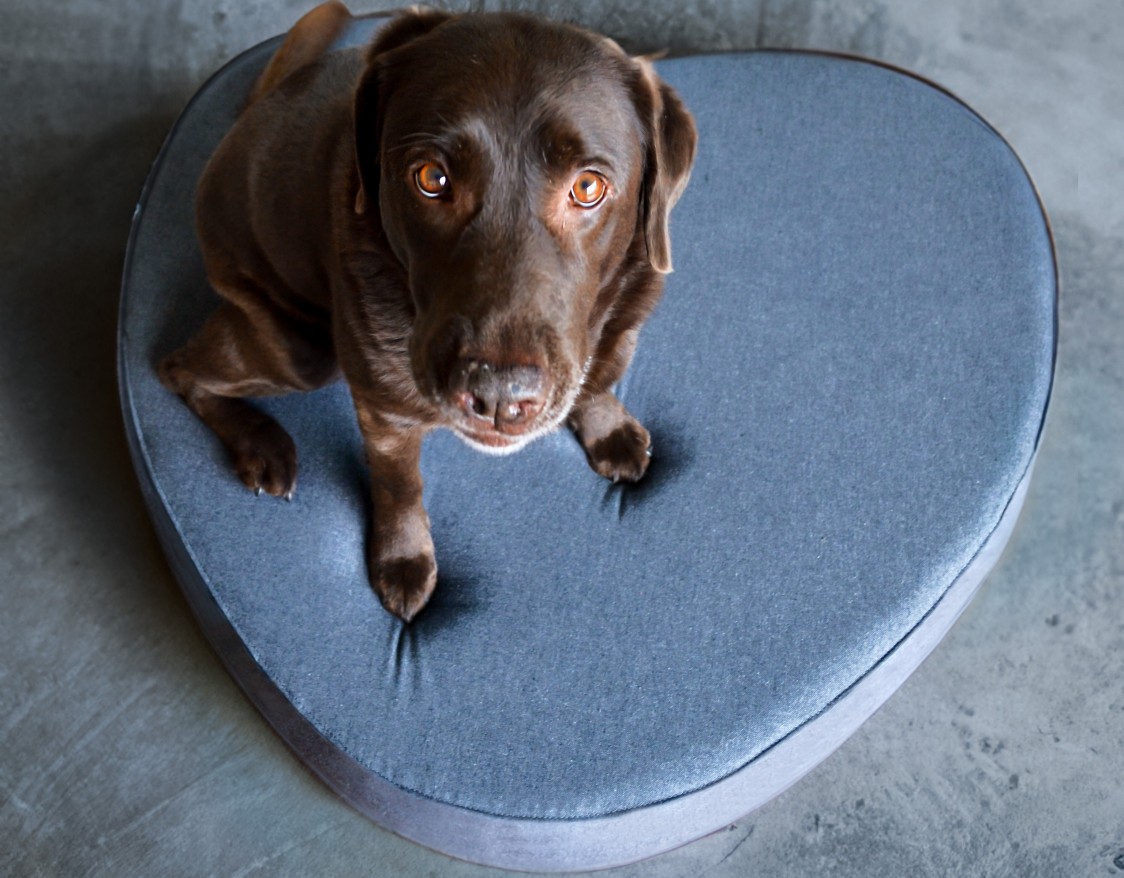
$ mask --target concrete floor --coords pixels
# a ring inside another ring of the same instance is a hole
[[[0,875],[317,875],[482,876],[496,872],[450,860],[382,831],[340,802],[292,757],[231,682],[204,641],[160,554],[129,464],[117,406],[114,365],[117,289],[132,205],[172,118],[209,72],[237,51],[285,29],[309,4],[306,0],[66,0],[0,0],[0,712]],[[685,51],[794,45],[857,52],[908,67],[951,88],[1005,133],[1034,175],[1053,221],[1063,278],[1060,360],[1047,434],[1022,520],[1003,560],[971,608],[924,666],[846,745],[794,788],[728,830],[653,860],[609,873],[624,876],[1050,876],[1124,875],[1124,211],[1124,7],[1094,0],[951,0],[693,0],[687,3],[608,0],[579,5],[530,0],[521,7],[566,16],[623,38],[632,49]]]

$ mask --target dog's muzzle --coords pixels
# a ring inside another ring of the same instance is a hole
[[[502,437],[517,437],[533,427],[538,417],[546,406],[550,390],[550,382],[542,369],[534,365],[517,365],[499,366],[479,359],[461,358],[454,364],[450,378],[448,397],[453,406],[465,419],[464,427],[475,436],[498,434]]]

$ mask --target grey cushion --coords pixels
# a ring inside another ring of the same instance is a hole
[[[642,858],[720,828],[779,792],[838,746],[904,679],[948,629],[1002,549],[1026,488],[1050,391],[1055,347],[1056,274],[1049,228],[1023,166],[997,133],[958,100],[918,78],[860,60],[805,53],[758,53],[676,59],[658,65],[697,117],[701,149],[692,181],[673,217],[675,271],[618,395],[653,433],[655,455],[649,476],[636,487],[611,486],[591,473],[574,438],[561,431],[506,459],[478,455],[444,432],[427,439],[422,465],[441,578],[431,606],[408,628],[384,612],[367,584],[363,551],[367,482],[354,415],[344,386],[263,403],[293,434],[301,456],[302,478],[293,503],[254,497],[237,482],[216,439],[154,379],[154,362],[189,336],[217,301],[207,289],[192,229],[192,191],[200,170],[277,41],[244,53],[207,83],[176,123],[138,204],[123,285],[119,348],[122,401],[135,464],[163,545],[205,631],[239,683],[302,759],[359,808],[401,834],[469,860],[522,868],[591,868]]]

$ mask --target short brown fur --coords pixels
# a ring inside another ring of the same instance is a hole
[[[209,281],[224,301],[193,338],[159,365],[159,376],[223,440],[241,480],[253,491],[291,498],[297,482],[296,447],[282,427],[243,398],[311,390],[344,375],[354,402],[372,476],[373,518],[366,552],[371,583],[386,609],[409,622],[435,588],[437,574],[418,465],[423,436],[445,426],[481,450],[506,453],[566,422],[580,440],[595,471],[611,480],[638,480],[648,468],[650,435],[610,392],[632,359],[640,327],[654,308],[671,265],[667,216],[687,182],[697,142],[693,121],[677,97],[646,61],[627,57],[613,42],[576,28],[513,14],[457,14],[411,9],[384,26],[366,50],[326,51],[351,18],[335,1],[317,8],[298,22],[257,83],[247,107],[210,160],[196,192],[197,230]],[[575,201],[576,178],[593,171],[607,184],[603,200],[589,207]],[[446,186],[435,197],[422,192],[419,173],[431,163]]]

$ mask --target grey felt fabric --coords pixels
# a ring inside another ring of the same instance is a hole
[[[994,131],[955,99],[914,77],[857,60],[800,53],[760,53],[678,59],[658,65],[697,117],[701,147],[692,182],[673,216],[674,274],[618,395],[652,432],[655,454],[649,476],[636,487],[611,486],[591,473],[574,438],[560,432],[509,458],[485,458],[443,432],[427,440],[422,467],[441,577],[433,602],[410,628],[385,614],[367,585],[363,558],[367,481],[353,412],[344,386],[263,403],[294,435],[301,457],[301,480],[292,504],[251,496],[235,479],[216,440],[154,379],[153,364],[192,332],[216,301],[206,288],[190,222],[193,182],[269,52],[260,47],[235,62],[204,88],[172,134],[142,198],[126,271],[121,320],[121,380],[139,475],[157,512],[168,515],[175,567],[217,606],[248,653],[297,712],[363,770],[423,799],[500,817],[574,819],[615,814],[688,795],[733,774],[831,706],[922,621],[993,532],[1033,459],[1053,377],[1056,280],[1049,230],[1023,166]]]

